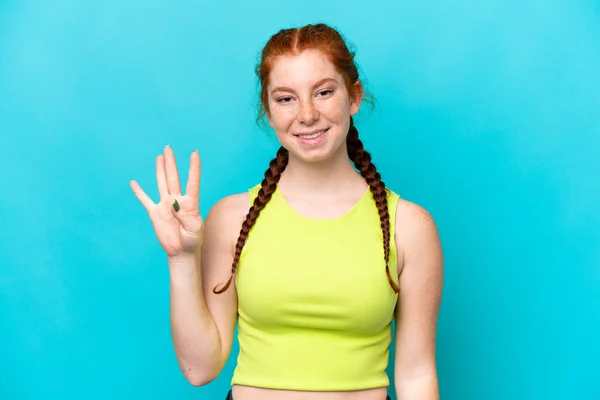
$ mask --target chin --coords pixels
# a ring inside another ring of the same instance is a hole
[[[293,157],[303,162],[313,164],[326,162],[335,158],[338,156],[341,150],[346,151],[344,142],[343,148],[334,149],[328,146],[323,148],[316,149],[312,149],[308,151],[305,149],[300,149],[293,147],[288,148],[291,157]]]
[[[309,163],[319,163],[324,162],[331,158],[331,154],[317,155],[302,155],[294,154],[295,157],[304,162]]]

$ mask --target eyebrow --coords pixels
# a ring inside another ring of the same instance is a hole
[[[322,85],[322,84],[330,81],[336,83],[338,82],[335,79],[331,78],[325,78],[320,80],[313,85],[313,88]],[[277,91],[282,91],[293,92],[293,89],[283,86],[277,86],[270,92],[273,93]]]

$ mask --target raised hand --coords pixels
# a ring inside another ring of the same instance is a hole
[[[200,161],[200,157],[197,151],[192,151],[185,196],[181,192],[180,181],[174,154],[170,146],[166,146],[163,153],[156,158],[156,175],[160,200],[158,204],[154,203],[135,180],[130,181],[130,185],[135,195],[147,211],[152,223],[159,242],[169,257],[175,257],[185,253],[196,253],[202,244],[202,231],[203,223],[199,211]]]

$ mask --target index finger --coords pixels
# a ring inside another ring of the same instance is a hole
[[[190,158],[190,163],[188,175],[188,180],[186,188],[186,194],[192,196],[197,199],[199,199],[200,174],[201,170],[201,164],[199,155],[198,150],[194,150]]]

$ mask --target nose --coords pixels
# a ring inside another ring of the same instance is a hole
[[[300,107],[298,111],[298,121],[307,125],[311,124],[319,118],[319,113],[317,109],[311,100],[308,100],[301,102]]]

